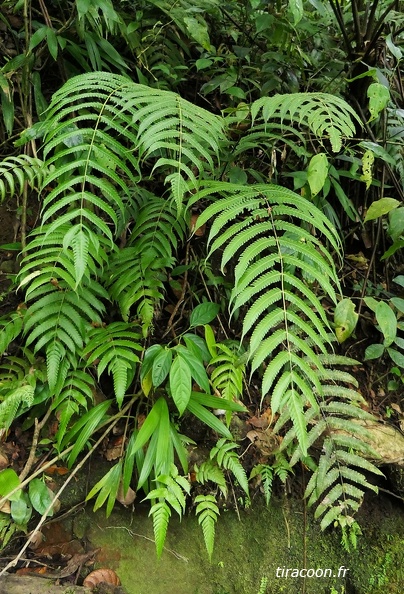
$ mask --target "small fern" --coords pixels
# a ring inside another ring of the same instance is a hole
[[[234,450],[239,446],[235,443],[227,441],[226,438],[221,438],[210,452],[210,459],[216,461],[219,467],[230,471],[234,475],[240,486],[248,496],[249,493],[248,480],[244,469],[237,454]]]
[[[211,374],[211,380],[213,387],[220,395],[224,399],[231,401],[237,400],[241,397],[243,390],[243,380],[245,369],[245,358],[240,353],[240,346],[236,343],[225,344],[223,343],[215,344],[215,350],[221,352],[211,359],[209,365],[214,367]],[[231,417],[231,411],[226,411],[226,421],[229,426]]]
[[[186,497],[190,492],[190,485],[186,478],[179,475],[176,467],[172,465],[170,475],[161,475],[157,477],[156,482],[165,486],[159,486],[148,494],[145,499],[153,500],[158,499],[160,500],[153,504],[148,515],[153,515],[153,523],[157,555],[160,559],[163,550],[167,532],[168,525],[171,514],[171,508],[175,510],[181,518],[185,511]]]
[[[123,322],[116,322],[100,328],[92,328],[89,332],[88,340],[82,356],[87,357],[87,364],[89,365],[97,361],[97,369],[99,378],[105,370],[112,374],[115,394],[119,406],[121,406],[128,385],[132,382],[136,365],[139,361],[139,356],[135,353],[143,350],[139,343],[140,337],[133,325]]]
[[[227,486],[225,477],[222,469],[218,466],[217,462],[211,459],[208,459],[202,463],[199,468],[196,464],[194,467],[196,477],[196,481],[203,485],[204,485],[208,482],[212,482],[216,484],[219,488],[224,498],[228,497],[227,496]]]
[[[197,506],[195,512],[198,517],[198,521],[202,528],[206,548],[210,561],[213,553],[215,535],[215,529],[216,523],[220,514],[219,509],[216,503],[216,498],[212,495],[209,494],[205,495],[200,495],[196,496],[194,501]]]

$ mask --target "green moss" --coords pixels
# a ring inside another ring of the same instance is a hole
[[[171,518],[165,550],[160,561],[156,560],[151,519],[147,517],[148,509],[139,507],[134,514],[124,509],[115,510],[108,520],[102,511],[77,517],[76,529],[87,535],[93,546],[102,548],[100,563],[116,569],[128,594],[258,594],[262,577],[268,577],[267,592],[273,594],[301,594],[304,588],[307,594],[401,594],[403,579],[402,569],[404,536],[404,518],[399,509],[388,507],[373,519],[369,509],[362,514],[363,536],[358,539],[358,550],[348,553],[341,548],[339,533],[331,531],[323,534],[308,510],[306,528],[304,521],[304,508],[301,502],[288,500],[286,505],[282,502],[274,503],[269,509],[254,504],[249,511],[240,510],[240,522],[234,511],[222,511],[218,522],[214,555],[210,565],[204,547],[201,530],[193,516],[185,517],[181,523]],[[276,577],[277,568],[305,568],[331,569],[335,577],[308,578]],[[337,571],[343,566],[348,569],[344,578]],[[378,505],[382,507],[382,500],[378,500]]]

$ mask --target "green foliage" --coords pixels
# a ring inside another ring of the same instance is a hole
[[[148,494],[146,498],[153,501],[158,500],[157,502],[153,503],[149,513],[153,518],[153,524],[157,556],[160,557],[163,551],[170,515],[171,517],[171,508],[177,512],[180,518],[185,513],[186,501],[186,496],[190,491],[190,486],[186,478],[179,475],[175,465],[171,465],[170,473],[166,475],[161,475],[156,478],[158,486]]]
[[[3,201],[7,196],[12,197],[23,194],[25,182],[33,189],[37,189],[42,186],[44,178],[47,172],[45,165],[40,159],[31,157],[24,154],[14,157],[15,156],[6,157],[0,164],[0,201]]]
[[[213,553],[215,534],[215,526],[220,514],[219,509],[216,503],[216,498],[212,495],[209,494],[196,496],[194,501],[197,506],[195,512],[198,517],[198,521],[202,528],[206,548],[210,560]]]
[[[243,337],[251,332],[250,355],[252,372],[266,362],[266,368],[262,381],[262,397],[272,391],[272,409],[275,413],[286,405],[295,426],[301,448],[307,450],[303,403],[307,400],[314,409],[318,411],[318,404],[312,388],[321,396],[323,388],[313,367],[323,368],[318,352],[325,354],[330,344],[326,314],[316,293],[318,288],[334,301],[336,297],[333,284],[339,284],[331,253],[302,225],[311,224],[328,239],[335,250],[339,251],[339,240],[327,218],[318,210],[311,207],[309,215],[306,200],[279,186],[259,185],[242,188],[234,184],[216,182],[209,184],[197,194],[199,199],[217,192],[219,196],[197,219],[200,225],[215,216],[209,235],[210,253],[224,247],[221,261],[222,271],[230,261],[236,261],[234,272],[234,286],[230,300],[232,316],[239,308],[244,308]],[[288,220],[292,215],[301,227]],[[286,347],[275,353],[282,344]]]
[[[34,230],[24,253],[19,279],[28,307],[21,321],[15,313],[5,327],[4,350],[19,336],[38,358],[44,355],[47,366],[31,380],[25,372],[8,381],[2,404],[7,426],[22,409],[34,405],[40,387],[60,421],[55,443],[59,451],[74,443],[67,462],[71,466],[115,408],[123,410],[128,391],[140,398],[125,455],[93,488],[88,497],[97,496],[95,508],[105,505],[110,514],[120,485],[127,491],[132,478],[150,501],[158,556],[162,553],[172,508],[182,517],[191,485],[178,472],[188,473],[187,445],[193,441],[181,432],[188,420],[211,431],[218,441],[205,462],[195,469],[199,484],[213,483],[225,497],[229,472],[248,496],[248,481],[229,428],[232,413],[247,411],[241,403],[246,365],[261,381],[261,400],[271,394],[271,409],[280,416],[275,430],[285,430],[284,448],[289,447],[293,463],[308,459],[311,446],[324,435],[336,449],[348,496],[357,501],[367,482],[356,468],[362,458],[347,449],[363,452],[364,430],[349,442],[327,435],[351,418],[362,419],[355,391],[344,385],[352,379],[337,366],[350,364],[347,358],[333,356],[333,339],[325,304],[338,302],[339,284],[336,261],[342,254],[341,240],[329,216],[314,205],[312,199],[325,190],[332,163],[325,151],[341,152],[344,139],[355,135],[359,120],[351,107],[339,97],[322,92],[294,93],[263,97],[217,116],[173,92],[133,82],[128,76],[105,71],[106,60],[121,72],[128,67],[104,36],[122,33],[139,55],[138,79],[164,71],[164,52],[181,47],[204,54],[198,67],[215,58],[208,17],[185,0],[173,9],[161,2],[150,3],[172,20],[169,26],[146,22],[139,15],[130,30],[127,17],[109,2],[76,2],[78,31],[88,55],[79,57],[71,39],[64,47],[84,69],[102,70],[70,78],[56,91],[40,121],[24,133],[20,143],[43,139],[41,174],[33,172],[39,161],[22,160],[2,166],[4,194],[23,188],[22,181],[42,193],[40,227]],[[311,199],[266,181],[272,176],[245,166],[250,156],[264,149],[268,158],[285,148],[293,154],[290,170],[301,164]],[[210,224],[208,243],[211,268],[218,252],[231,297],[217,280],[212,295],[204,278],[190,280],[190,271],[200,271],[201,254],[188,245],[193,209],[198,212],[197,228]],[[213,495],[198,495],[197,510],[208,554],[212,555],[218,508]],[[315,485],[308,496],[321,504],[336,480],[334,461],[331,454],[315,467]],[[34,52],[45,42],[53,59],[63,50],[62,31],[54,32],[48,24],[31,35],[29,51]],[[290,468],[282,453],[273,467],[265,463],[258,468],[268,502],[274,474],[284,479]],[[204,87],[207,94],[218,88],[233,98],[246,98],[232,69],[227,77]],[[228,304],[231,321],[241,325],[240,341],[216,338]],[[178,304],[170,303],[166,293],[174,270],[185,275]],[[246,15],[262,40],[269,34],[264,19],[248,9]],[[94,392],[100,384],[114,397],[93,406]],[[336,494],[333,518],[343,526],[344,509]],[[181,79],[181,63],[166,63],[167,78],[173,72]],[[173,312],[165,332],[159,325],[168,311]],[[296,26],[304,16],[303,11],[290,11]],[[227,425],[214,412],[225,410]],[[207,2],[211,14],[215,14],[215,3]]]

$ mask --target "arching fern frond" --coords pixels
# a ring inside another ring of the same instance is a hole
[[[11,342],[15,340],[19,336],[22,331],[23,325],[23,317],[25,313],[25,309],[21,309],[14,312],[7,316],[0,318],[0,356],[2,356],[9,346]]]
[[[330,141],[333,152],[340,152],[343,139],[350,138],[355,135],[355,123],[361,125],[359,117],[350,105],[338,96],[325,93],[294,93],[292,94],[280,94],[270,97],[263,97],[255,101],[251,107],[251,113],[255,129],[257,119],[261,120],[266,124],[271,120],[280,120],[282,126],[286,121],[286,127],[292,122],[304,128],[308,128],[322,144],[326,140]]]
[[[339,285],[332,255],[320,239],[321,235],[336,252],[340,252],[339,240],[335,230],[323,213],[305,199],[286,189],[273,185],[258,185],[247,187],[217,182],[207,184],[194,198],[200,200],[216,194],[216,200],[198,217],[198,225],[202,225],[214,217],[209,236],[210,253],[222,249],[222,272],[229,263],[234,270],[234,284],[230,301],[232,315],[237,309],[243,312],[243,337],[250,334],[250,358],[253,372],[265,362],[266,367],[262,381],[262,396],[272,392],[271,409],[276,412],[288,407],[300,444],[307,452],[307,435],[304,417],[304,406],[307,401],[314,409],[318,409],[316,393],[321,398],[322,388],[318,374],[313,367],[320,371],[323,367],[319,353],[326,354],[331,349],[328,322],[320,297],[326,294],[333,302],[337,300],[334,287]]]
[[[161,475],[156,478],[157,484],[162,485],[153,490],[147,495],[145,499],[154,500],[158,499],[159,501],[153,505],[149,513],[153,518],[153,523],[157,556],[160,557],[162,553],[165,541],[169,519],[171,515],[171,507],[175,510],[181,518],[185,511],[186,495],[190,493],[190,485],[186,478],[179,475],[178,471],[175,465],[171,465],[171,470],[169,475]]]
[[[238,446],[238,444],[227,441],[226,438],[221,438],[217,443],[215,447],[211,449],[210,455],[210,459],[216,461],[219,466],[220,467],[225,469],[231,471],[237,480],[240,486],[248,496],[249,492],[248,482],[245,471],[236,452],[234,451]]]
[[[158,90],[134,83],[125,77],[104,72],[94,72],[72,78],[53,96],[44,125],[46,131],[44,153],[47,165],[55,165],[55,172],[46,177],[45,185],[53,184],[57,177],[60,182],[45,199],[43,212],[44,222],[57,213],[63,222],[75,220],[89,220],[105,234],[106,230],[102,219],[93,212],[95,206],[117,227],[116,211],[123,208],[122,194],[128,196],[130,184],[135,185],[140,179],[139,161],[149,159],[153,171],[161,170],[166,181],[171,184],[173,196],[180,211],[182,207],[184,191],[198,187],[197,176],[203,177],[204,170],[214,170],[213,156],[218,158],[221,141],[224,137],[222,120],[171,92]],[[60,216],[69,204],[71,209]]]
[[[17,194],[21,195],[23,191],[26,181],[32,189],[41,187],[45,176],[49,173],[45,165],[42,160],[23,154],[22,155],[6,157],[0,164],[0,201],[4,200],[7,194],[12,197]]]

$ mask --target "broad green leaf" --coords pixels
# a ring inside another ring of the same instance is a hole
[[[0,472],[0,497],[7,497],[8,493],[20,485],[20,480],[18,476],[14,470],[10,468],[6,468]],[[21,491],[19,490],[9,498],[10,501],[15,501],[21,498]]]
[[[404,355],[396,350],[388,347],[387,351],[394,363],[400,367],[400,368],[404,369]]]
[[[397,320],[394,312],[386,302],[382,301],[378,303],[375,313],[376,318],[384,337],[384,341],[383,343],[385,347],[390,346],[393,342],[396,336],[397,330]]]
[[[247,410],[245,406],[238,403],[215,396],[198,392],[192,392],[192,400],[204,406],[215,409],[222,409],[237,412],[246,412]]]
[[[229,439],[233,439],[231,434],[227,427],[212,413],[199,403],[194,396],[195,392],[189,401],[187,408],[189,412],[190,412],[206,425],[221,435]]]
[[[303,5],[303,1],[301,0],[289,0],[289,8],[293,16],[295,26],[300,22],[303,16],[304,12]]]
[[[390,93],[388,89],[383,85],[379,83],[372,83],[369,87],[367,91],[367,95],[369,99],[369,105],[370,117],[368,121],[370,122],[376,119],[380,113],[387,105],[390,99]]]
[[[373,202],[370,206],[365,217],[364,222],[365,222],[377,219],[382,216],[397,208],[401,204],[398,200],[391,198],[386,197]]]
[[[355,311],[355,304],[349,299],[344,299],[340,301],[335,309],[334,318],[335,328],[335,332],[339,343],[344,342],[353,332],[355,330],[359,315]]]
[[[374,344],[367,347],[365,353],[364,359],[365,361],[379,358],[383,355],[385,348],[382,344]]]
[[[394,297],[389,301],[402,313],[404,313],[404,299],[399,297]]]
[[[393,283],[394,282],[402,287],[404,287],[404,275],[399,275],[393,279]]]
[[[170,370],[169,378],[171,394],[181,416],[187,407],[191,394],[192,387],[191,376],[191,371],[186,361],[179,355],[177,355],[174,360]]]
[[[183,20],[191,37],[206,50],[210,52],[211,47],[209,35],[206,22],[204,21],[200,21],[195,18],[191,17],[184,17]]]
[[[400,207],[391,212],[390,210],[389,216],[389,220],[388,233],[394,242],[399,240],[400,236],[404,234],[404,207]]]
[[[209,379],[207,375],[206,370],[203,364],[200,359],[193,354],[193,352],[187,349],[183,345],[179,345],[176,349],[178,353],[183,359],[188,366],[190,370],[192,378],[199,386],[202,390],[208,393],[210,392],[210,388]]]
[[[307,180],[309,184],[311,192],[313,197],[319,193],[323,187],[328,175],[329,165],[327,157],[325,153],[320,153],[313,156],[308,167],[307,174]]]
[[[363,148],[368,151],[368,150],[372,152],[374,156],[381,159],[390,165],[395,166],[396,162],[394,158],[382,147],[378,143],[367,141],[362,142],[358,145]]]
[[[166,405],[164,398],[160,397],[154,405],[140,429],[133,446],[133,453],[136,453],[137,450],[143,447],[150,438],[156,429],[159,423],[160,417]]]
[[[49,51],[52,57],[55,61],[57,60],[58,52],[58,44],[57,37],[54,30],[52,28],[48,27],[47,33],[46,38],[47,36],[47,43]]]
[[[212,358],[217,356],[217,346],[215,336],[211,326],[207,325],[204,326],[205,332],[205,340],[210,354]]]
[[[31,503],[33,507],[39,514],[43,515],[52,503],[53,499],[51,495],[50,491],[46,485],[42,480],[36,478],[31,480],[29,484],[29,496]],[[48,511],[48,515],[53,515],[53,511],[52,508]]]
[[[381,260],[382,261],[392,256],[395,252],[404,247],[404,240],[400,240],[398,241],[397,241],[382,255]]]
[[[153,386],[157,387],[161,385],[168,375],[171,366],[172,360],[172,350],[168,348],[165,348],[158,352],[153,362],[152,373],[152,378]]]
[[[376,311],[377,306],[379,302],[375,299],[372,297],[365,297],[364,300],[365,303],[369,309],[375,313]]]
[[[206,302],[198,305],[192,312],[190,318],[190,328],[207,324],[213,320],[217,315],[220,309],[219,305],[214,303]]]
[[[15,523],[21,526],[26,525],[30,519],[32,514],[32,507],[28,503],[29,499],[25,492],[23,493],[21,498],[17,500],[11,502],[11,516]]]

